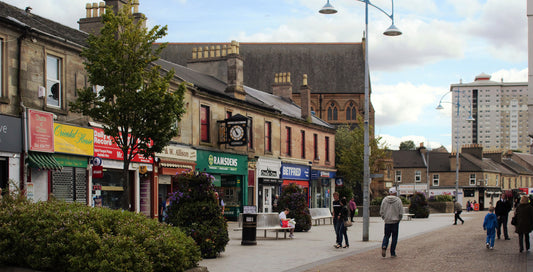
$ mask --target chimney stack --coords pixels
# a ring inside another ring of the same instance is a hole
[[[86,32],[90,34],[98,35],[102,26],[101,18],[105,13],[106,7],[111,7],[114,13],[117,14],[119,10],[122,10],[124,6],[130,3],[132,4],[131,8],[130,13],[133,13],[133,17],[136,23],[140,20],[145,18],[144,14],[139,13],[138,9],[139,5],[139,0],[105,0],[105,2],[93,3],[86,3],[86,18],[81,18],[78,22],[80,30]],[[146,27],[145,23],[143,23],[142,27]]]
[[[292,100],[292,89],[291,76],[290,72],[286,72],[282,73],[276,73],[275,76],[274,82],[272,86],[272,91],[273,95],[279,96],[283,98],[288,100]]]
[[[311,121],[311,92],[307,82],[307,74],[303,74],[303,83],[301,87],[300,86],[301,106],[301,115],[302,119],[304,119],[309,122]]]

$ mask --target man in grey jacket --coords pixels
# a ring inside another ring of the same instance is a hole
[[[386,252],[391,234],[392,236],[391,246],[390,249],[391,257],[396,257],[396,253],[395,251],[398,239],[399,225],[403,215],[403,207],[402,202],[400,198],[396,196],[396,189],[393,187],[389,189],[389,196],[384,198],[381,204],[380,210],[380,214],[385,223],[384,236],[382,244],[382,256],[386,258]]]

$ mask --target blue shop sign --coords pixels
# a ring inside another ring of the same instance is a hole
[[[294,164],[282,164],[281,172],[282,170],[281,178],[284,179],[305,180],[309,180],[310,169],[309,166],[298,165]]]
[[[325,171],[317,170],[312,170],[311,172],[311,176],[312,180],[320,179],[321,178],[335,178],[336,176],[336,172]]]

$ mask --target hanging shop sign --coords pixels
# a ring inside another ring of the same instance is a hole
[[[246,175],[247,171],[247,156],[225,153],[218,152],[200,151],[199,149],[198,153],[197,168],[198,170],[210,173],[222,173],[235,174]]]
[[[53,122],[53,114],[48,112],[38,111],[39,110],[28,109],[28,130],[29,150],[33,151],[37,151],[50,153],[54,153],[54,145]]]
[[[93,128],[94,132],[94,156],[97,156],[103,159],[116,160],[123,160],[123,152],[114,141],[112,137],[105,134],[102,128]],[[132,160],[132,162],[137,162],[153,164],[153,159],[151,156],[147,158],[140,154],[137,154]]]
[[[305,180],[309,180],[310,175],[310,171],[309,166],[300,165],[292,164],[282,164],[282,179],[286,179]]]
[[[21,120],[22,119],[4,115],[0,115],[0,151],[17,153],[21,152],[22,148],[22,137]]]
[[[54,144],[55,152],[91,156],[93,156],[94,152],[94,134],[93,129],[79,127],[62,124],[54,123]]]

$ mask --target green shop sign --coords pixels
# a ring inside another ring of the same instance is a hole
[[[247,175],[247,156],[239,155],[217,152],[213,152],[203,151],[199,150],[197,154],[197,166],[196,168],[200,171],[204,171],[210,173],[217,173],[232,174]]]
[[[70,167],[87,168],[88,162],[88,158],[86,157],[74,156],[64,155],[54,154],[54,158],[58,161],[58,163],[64,167]]]

